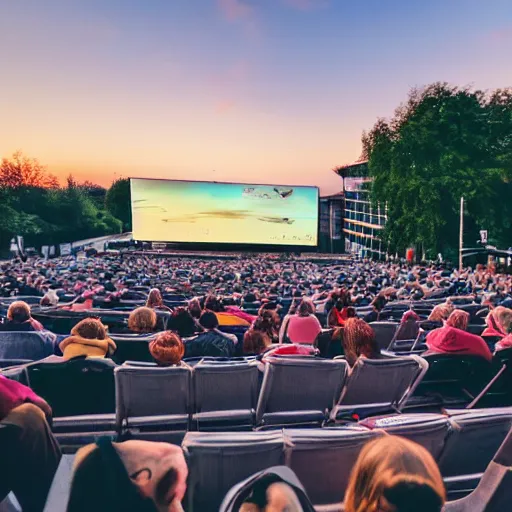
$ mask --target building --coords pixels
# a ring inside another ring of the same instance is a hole
[[[343,196],[341,192],[333,195],[320,197],[319,232],[319,238],[318,251],[324,253],[344,253],[343,218],[343,209],[344,205]]]
[[[363,257],[382,258],[386,253],[380,234],[387,220],[386,207],[379,205],[375,207],[370,202],[368,185],[371,181],[367,161],[363,161],[333,169],[343,180],[344,207],[343,212],[343,230],[345,242],[345,251]]]

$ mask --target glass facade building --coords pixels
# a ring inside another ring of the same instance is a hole
[[[386,206],[380,205],[372,206],[369,195],[369,184],[370,180],[367,161],[340,167],[334,171],[343,179],[344,210],[343,208],[343,231],[345,239],[345,252],[354,254],[362,257],[381,258],[385,256],[386,252],[384,245],[381,239],[380,234],[387,220]]]
[[[343,216],[344,201],[342,192],[329,196],[320,197],[319,232],[319,252],[326,253],[344,253]]]

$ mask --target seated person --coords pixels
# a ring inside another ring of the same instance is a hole
[[[233,357],[235,353],[235,348],[238,341],[235,335],[221,332],[218,328],[219,324],[216,314],[211,311],[204,311],[201,316],[199,322],[205,331],[194,337],[184,341],[185,345],[185,358],[209,356],[210,357]]]
[[[374,331],[364,320],[357,318],[351,318],[346,321],[343,331],[342,344],[345,357],[350,366],[353,366],[360,357],[374,359],[380,357],[380,350],[377,344]]]
[[[139,307],[130,313],[128,320],[128,327],[131,332],[139,334],[147,334],[155,332],[157,321],[157,316],[154,310],[147,307]]]
[[[275,310],[267,309],[261,309],[257,317],[254,321],[251,327],[252,330],[260,331],[266,335],[269,339],[271,343],[279,343],[279,334],[280,320],[279,316]]]
[[[102,358],[113,354],[117,348],[115,343],[108,337],[106,328],[99,319],[87,318],[75,325],[71,331],[71,335],[63,340],[59,345],[65,359],[68,359],[80,356],[94,357],[98,357]]]
[[[51,420],[52,411],[48,404],[30,389],[16,381],[10,380],[0,375],[0,451],[2,459],[0,466],[0,502],[12,491],[24,511],[40,511],[44,509],[46,499],[61,457],[60,448],[50,429],[47,419]]]
[[[245,332],[243,340],[243,355],[259,355],[265,352],[271,344],[271,340],[265,332],[261,331],[251,328]]]
[[[201,303],[197,297],[191,299],[188,304],[188,310],[193,318],[197,320],[200,318],[202,311]]]
[[[327,322],[328,327],[342,327],[347,319],[350,317],[356,317],[355,310],[351,305],[351,301],[350,292],[341,289],[336,297],[336,300],[333,306],[328,313]]]
[[[146,307],[152,309],[163,311],[171,312],[171,309],[164,304],[162,295],[159,289],[155,288],[150,290],[145,306]]]
[[[395,336],[395,340],[415,340],[418,336],[420,327],[418,323],[420,319],[418,315],[414,311],[410,310],[405,312],[402,318],[396,334]]]
[[[113,443],[109,438],[101,438],[97,443],[85,446],[77,452],[74,464],[70,495],[66,512],[88,512],[95,510],[114,512],[138,511],[143,512],[178,512],[183,510],[181,503],[185,495],[188,470],[181,447],[165,443],[135,440],[131,440],[120,443]]]
[[[502,306],[499,306],[490,311],[486,318],[486,328],[482,333],[482,337],[489,337],[502,338],[506,336],[509,329],[512,325],[512,310],[509,309]]]
[[[177,332],[182,337],[189,337],[203,331],[203,329],[192,315],[186,307],[178,307],[172,312],[167,329]]]
[[[490,350],[484,340],[479,336],[471,334],[466,331],[469,320],[469,314],[462,310],[454,310],[449,317],[444,327],[436,329],[428,333],[426,339],[426,343],[429,350],[427,353],[437,353],[474,355],[482,357],[489,361],[492,361],[492,355]]]
[[[280,343],[286,342],[306,344],[313,344],[318,334],[322,331],[322,327],[319,321],[315,315],[315,309],[312,301],[307,298],[303,298],[298,307],[296,314],[288,314],[283,321],[280,332],[279,339]]]
[[[29,332],[40,331],[44,330],[43,325],[32,317],[30,307],[25,301],[16,301],[11,303],[7,312],[7,322],[0,324],[0,331]]]
[[[255,317],[244,312],[235,306],[223,306],[220,300],[215,295],[211,295],[206,297],[204,304],[204,310],[214,311],[218,319],[219,325],[224,326],[232,325],[245,326],[250,326],[253,321],[254,321]]]
[[[171,331],[167,331],[157,334],[156,336],[149,344],[149,351],[156,363],[160,366],[175,366],[180,364],[185,353],[185,347],[179,335]]]
[[[422,446],[410,440],[397,436],[386,435],[370,441],[363,447],[352,470],[345,495],[344,512],[365,512],[369,511],[382,512],[441,512],[446,499],[444,484],[438,467],[431,454]]]

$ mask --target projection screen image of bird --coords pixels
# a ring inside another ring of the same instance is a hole
[[[318,187],[251,185],[245,184],[181,181],[131,178],[131,193],[133,236],[135,240],[166,242],[257,244],[317,246],[318,214]]]

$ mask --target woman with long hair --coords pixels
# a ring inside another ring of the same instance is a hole
[[[153,288],[149,292],[145,307],[152,309],[164,311],[171,312],[171,309],[164,304],[162,294],[158,288]]]
[[[408,439],[396,436],[385,435],[367,443],[361,451],[355,465],[352,470],[345,496],[344,508],[345,512],[441,512],[446,499],[444,484],[438,467],[431,454],[422,446]]]
[[[342,341],[345,357],[348,363],[352,366],[356,363],[357,359],[361,357],[365,357],[370,359],[380,357],[380,351],[375,338],[375,334],[371,326],[361,319],[357,318],[349,318],[345,324],[343,331],[343,336]]]

